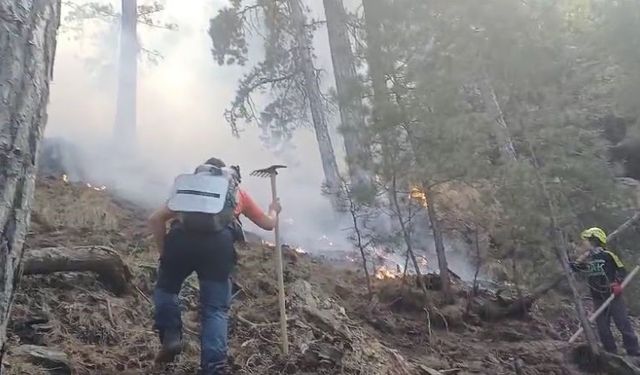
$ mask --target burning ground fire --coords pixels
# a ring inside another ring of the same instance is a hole
[[[424,207],[427,207],[427,200],[426,193],[418,187],[413,186],[415,187],[412,187],[410,193],[409,192],[409,197],[417,202]]]
[[[289,247],[288,245],[284,244],[283,243],[282,247],[288,247],[294,250],[296,253],[301,254],[308,254],[308,251],[300,247]],[[262,239],[262,244],[269,247],[274,247],[275,249],[275,243],[269,241],[263,240]]]
[[[99,186],[95,186],[89,183],[85,183],[85,186],[96,191],[104,191],[108,188],[107,187],[103,185]],[[67,175],[63,173],[62,177],[62,181],[65,183],[69,183],[69,179]]]
[[[370,246],[367,250],[367,264],[371,271],[370,275],[376,279],[382,281],[402,278],[405,273],[403,264],[407,263],[405,257],[396,253],[390,248],[382,246]],[[354,264],[360,266],[362,263],[361,254],[354,250],[337,251],[333,253],[325,247],[313,247],[311,251],[302,247],[283,244],[283,250],[292,251],[299,254],[308,254],[314,256],[326,257],[332,261],[345,264]],[[427,259],[423,256],[416,256],[416,260],[420,269],[424,274],[429,272]],[[324,235],[317,240],[325,245],[334,245],[334,243],[328,236]],[[264,239],[260,242],[266,246],[271,248],[276,247],[274,243]],[[415,274],[414,267],[410,266],[405,272],[409,275]]]
[[[402,274],[398,266],[396,270],[395,271],[390,268],[386,266],[381,266],[379,267],[378,267],[374,275],[377,279],[381,280],[390,279],[395,279],[401,276]]]

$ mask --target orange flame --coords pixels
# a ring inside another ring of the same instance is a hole
[[[426,194],[424,191],[417,187],[412,187],[410,192],[409,195],[410,199],[412,199],[416,201],[421,205],[426,208],[427,206],[427,199]]]
[[[385,266],[382,266],[377,269],[375,273],[375,277],[380,280],[389,279],[395,279],[399,277],[399,274],[391,269]]]

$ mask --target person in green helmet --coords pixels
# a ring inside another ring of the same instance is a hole
[[[626,306],[622,297],[622,289],[621,284],[626,276],[626,271],[622,262],[616,254],[607,249],[607,235],[603,229],[595,227],[584,230],[580,236],[589,252],[588,257],[582,262],[571,263],[572,270],[585,274],[590,289],[595,309],[599,308],[612,293],[616,297],[596,321],[598,333],[603,346],[607,352],[616,353],[616,343],[611,330],[610,324],[612,319],[622,335],[623,343],[628,355],[640,356],[640,349],[637,337],[631,325]]]

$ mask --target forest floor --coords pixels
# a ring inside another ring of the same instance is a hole
[[[363,274],[354,264],[340,267],[290,248],[285,249],[285,276],[291,352],[287,359],[280,356],[277,293],[271,247],[261,244],[239,245],[239,264],[235,279],[243,288],[234,299],[230,319],[230,349],[236,374],[532,374],[582,374],[573,363],[571,348],[565,343],[577,326],[569,300],[552,295],[536,304],[526,318],[485,322],[467,309],[467,287],[456,285],[458,304],[439,307],[437,317],[427,315],[423,307],[425,296],[416,288],[398,279],[374,279],[375,297],[369,300]],[[8,374],[39,374],[60,373],[87,374],[193,374],[197,371],[199,354],[197,280],[188,278],[182,293],[184,313],[186,349],[175,364],[160,368],[154,367],[153,358],[160,344],[153,330],[151,297],[156,274],[157,256],[145,227],[147,212],[112,197],[108,190],[63,182],[57,178],[41,178],[38,184],[31,228],[26,244],[26,251],[48,247],[107,246],[117,251],[129,267],[133,287],[130,293],[117,296],[93,273],[64,273],[23,277],[15,300],[10,329],[9,354],[4,360]],[[64,353],[71,369],[27,358],[17,350],[23,345],[37,345]],[[429,290],[428,298],[436,303],[439,293]]]

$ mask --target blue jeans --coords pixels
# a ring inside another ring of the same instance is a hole
[[[215,369],[224,365],[227,357],[228,341],[228,313],[231,297],[231,283],[229,278],[235,261],[232,233],[228,231],[211,234],[191,234],[178,229],[170,231],[165,240],[165,248],[161,259],[157,284],[154,293],[155,315],[155,326],[162,338],[165,331],[182,332],[181,310],[178,295],[185,279],[193,272],[197,273],[200,286],[201,345],[201,366],[205,374],[215,373]]]
[[[229,281],[224,282],[206,281],[200,280],[201,333],[201,365],[203,369],[216,367],[224,364],[227,356],[228,342],[228,312],[231,295],[231,285]],[[162,333],[168,330],[182,330],[181,311],[177,294],[164,291],[160,288],[156,288],[154,294],[154,300],[156,308],[155,317],[156,328]]]

